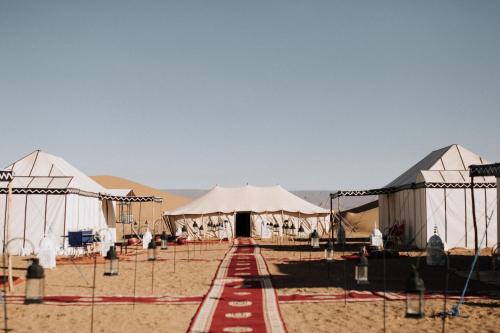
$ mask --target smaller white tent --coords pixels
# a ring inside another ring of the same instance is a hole
[[[321,233],[327,233],[329,229],[327,218],[329,211],[308,202],[287,191],[280,186],[260,187],[247,185],[242,187],[228,188],[217,186],[201,197],[175,210],[164,212],[164,218],[173,233],[178,226],[187,226],[191,237],[193,236],[192,226],[194,222],[204,226],[204,230],[208,230],[207,225],[210,221],[215,224],[225,221],[229,224],[224,229],[226,237],[246,236],[259,237],[269,235],[267,224],[280,224],[280,232],[284,221],[288,219],[290,227],[293,223],[296,231],[302,225],[306,232],[316,229]],[[217,238],[217,234],[204,236],[213,236]],[[250,233],[246,234],[249,228]],[[248,228],[244,227],[248,224]]]
[[[31,251],[31,244],[34,248],[34,252],[38,252],[41,240],[46,236],[58,249],[67,247],[67,231],[91,230],[95,232],[114,225],[115,219],[113,206],[111,201],[102,199],[100,194],[107,194],[107,190],[63,159],[40,150],[37,150],[6,167],[5,170],[12,172],[13,178],[10,182],[0,181],[0,233],[2,242],[10,242],[8,249],[12,253],[26,253]],[[12,195],[7,195],[11,186]]]
[[[42,239],[46,238],[56,249],[66,251],[68,247],[67,232],[86,230],[103,233],[105,229],[109,230],[111,239],[115,238],[114,230],[115,224],[115,211],[113,202],[162,202],[161,198],[142,196],[135,196],[131,189],[117,189],[109,190],[103,187],[63,159],[40,150],[37,150],[6,167],[5,171],[0,173],[0,241],[8,246],[9,252],[13,254],[24,254],[33,251],[38,254]]]

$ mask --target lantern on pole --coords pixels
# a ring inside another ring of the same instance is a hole
[[[329,240],[326,247],[324,252],[324,256],[327,262],[330,263],[333,261],[334,255],[334,246],[332,241],[330,240]]]
[[[196,221],[194,221],[193,224],[192,229],[193,227],[193,232],[195,236],[195,239],[199,231],[199,227]]]
[[[289,229],[288,220],[285,220],[283,224],[282,231],[284,235],[288,235]]]
[[[148,251],[147,249],[148,259],[150,261],[155,261],[156,259],[156,252],[157,248],[155,239],[153,238],[148,245]]]
[[[424,281],[420,278],[418,273],[416,267],[412,265],[412,272],[406,282],[406,286],[405,290],[406,294],[406,317],[413,318],[420,318],[424,317],[424,296],[425,288]]]
[[[188,230],[186,225],[183,225],[181,231],[182,231],[182,235],[187,241],[188,235]]]
[[[360,256],[355,267],[355,279],[358,285],[359,284],[367,284],[369,283],[368,278],[368,258],[366,257],[364,249],[360,252]]]
[[[311,243],[310,241],[311,247],[315,248],[319,248],[320,247],[319,242],[319,235],[317,231],[316,230],[313,230],[312,234],[311,232]]]
[[[204,227],[202,223],[199,227],[199,229],[200,237],[202,237],[203,239],[204,233]]]
[[[26,283],[25,297],[24,304],[39,304],[43,303],[44,293],[44,271],[43,267],[39,263],[39,259],[33,257],[31,265],[27,268]]]
[[[105,257],[105,270],[104,275],[107,276],[114,276],[118,275],[119,271],[119,258],[118,258],[115,246],[114,245],[109,248],[109,249]]]
[[[290,232],[292,236],[295,236],[296,234],[296,228],[294,224],[292,222],[292,225],[290,227]]]
[[[305,231],[302,225],[303,224],[301,224],[298,229],[298,234],[299,238],[304,238],[305,236]]]
[[[161,250],[168,250],[168,237],[165,231],[163,231],[161,235]]]
[[[278,233],[279,233],[279,225],[276,221],[275,224],[273,226],[273,232]]]
[[[434,230],[434,234],[430,238],[427,245],[427,252],[426,261],[427,265],[432,266],[444,266],[446,263],[445,245],[441,238],[437,233],[437,228],[435,225]]]

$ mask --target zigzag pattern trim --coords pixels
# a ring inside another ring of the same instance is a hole
[[[471,183],[429,183],[424,182],[420,183],[415,183],[402,186],[394,188],[388,188],[365,190],[343,190],[330,194],[331,199],[333,199],[344,196],[359,196],[378,195],[389,194],[401,191],[407,189],[431,188],[438,189],[462,189],[471,188]],[[479,189],[496,188],[496,183],[474,183],[474,188]]]
[[[160,203],[163,202],[162,198],[151,196],[129,196],[131,197],[123,196],[117,196],[102,194],[100,194],[99,197],[102,200],[108,200],[122,202],[156,202]]]
[[[14,177],[12,171],[0,171],[0,181],[12,181]]]
[[[471,165],[470,168],[470,175],[471,177],[482,176],[489,176],[500,177],[500,163],[494,163],[496,164],[476,165]]]

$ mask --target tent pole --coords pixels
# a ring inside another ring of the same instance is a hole
[[[478,251],[478,235],[477,226],[476,215],[475,206],[474,185],[474,176],[471,176],[471,193],[472,213],[473,220],[474,234],[474,238],[475,252],[477,255]],[[476,277],[478,281],[480,281],[479,266],[480,265],[476,265]]]
[[[331,193],[330,195],[330,230],[331,238],[330,236],[332,243],[333,241],[333,199]]]

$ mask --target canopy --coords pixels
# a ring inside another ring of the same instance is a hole
[[[169,212],[165,212],[164,215],[172,216],[181,215],[206,215],[219,213],[250,212],[258,213],[275,212],[300,213],[306,215],[328,215],[329,211],[308,202],[287,191],[280,186],[262,187],[248,185],[243,187],[229,188],[221,187],[217,186],[201,197],[179,208]]]

